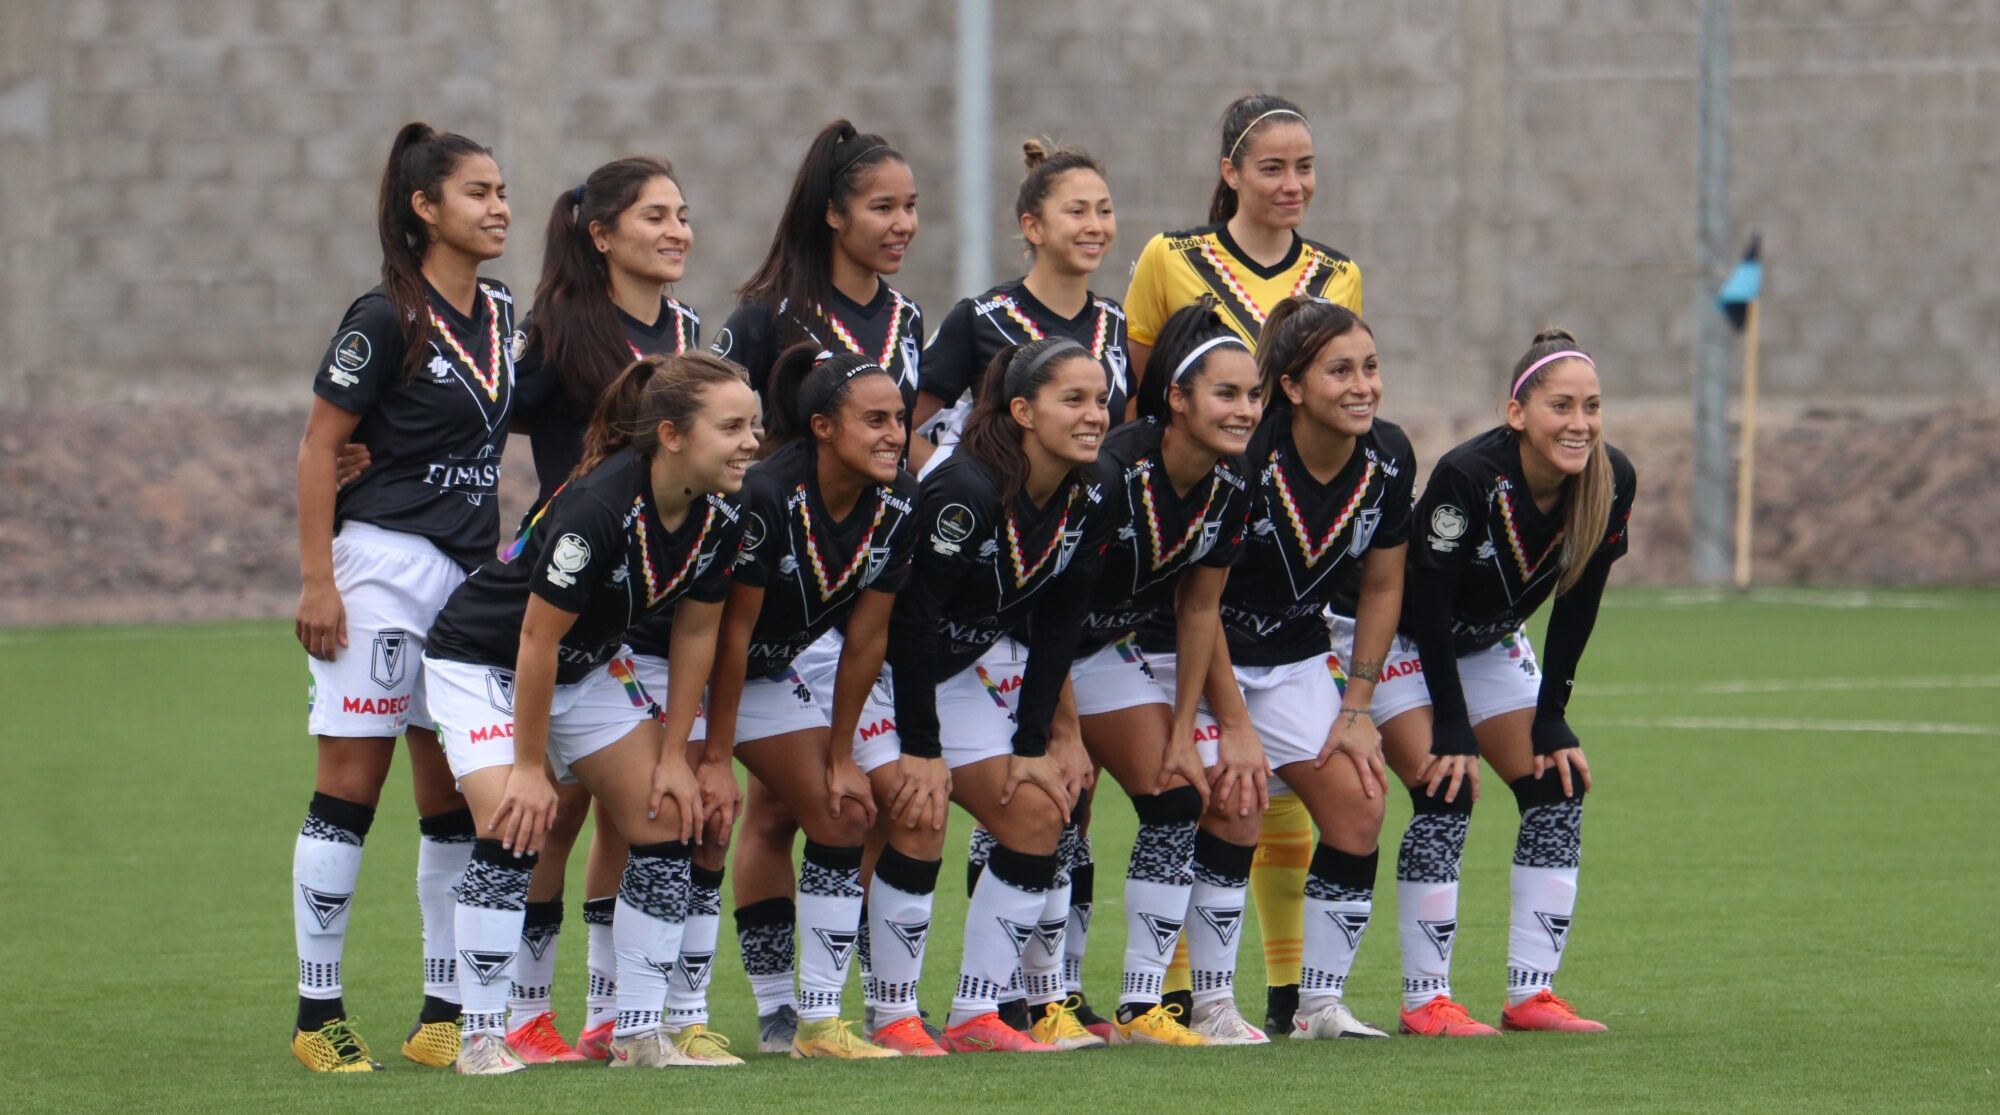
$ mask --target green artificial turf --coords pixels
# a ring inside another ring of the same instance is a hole
[[[1264,1049],[1111,1051],[1032,1059],[997,1057],[846,1065],[762,1057],[735,1071],[627,1073],[570,1065],[480,1082],[412,1066],[395,1053],[419,1000],[414,817],[400,758],[369,841],[346,957],[347,1001],[389,1071],[372,1076],[312,1077],[286,1051],[294,1000],[288,859],[312,779],[303,658],[284,624],[1,631],[0,842],[0,1106],[10,1111],[737,1110],[1531,1111],[1535,1110],[1816,1111],[2000,1110],[2000,967],[1993,944],[2000,900],[2000,592],[1778,592],[1750,596],[1633,590],[1610,597],[1571,708],[1599,781],[1587,811],[1580,902],[1558,989],[1613,1032],[1603,1037],[1517,1035],[1486,1042],[1279,1043]],[[1501,1004],[1513,802],[1490,776],[1467,849],[1454,971],[1458,998],[1490,1022]],[[1133,816],[1109,786],[1094,811],[1099,893],[1085,984],[1101,1007],[1114,1002],[1122,929],[1119,893]],[[1392,860],[1409,804],[1391,799],[1376,914],[1348,990],[1357,1014],[1393,1029],[1398,997]],[[941,1010],[956,970],[967,818],[956,815],[939,892],[923,1000]],[[711,997],[717,1029],[754,1048],[754,1020],[726,918]],[[571,1032],[582,1016],[584,933],[574,902],[561,946],[556,1005]],[[1262,1017],[1262,967],[1255,927],[1245,927],[1240,997],[1246,1016]]]

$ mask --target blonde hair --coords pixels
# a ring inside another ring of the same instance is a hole
[[[1614,480],[1604,437],[1600,435],[1595,441],[1583,472],[1564,481],[1563,539],[1557,593],[1564,594],[1577,583],[1603,540],[1608,529],[1613,495]],[[1554,361],[1539,368],[1524,380],[1520,378],[1537,362],[1566,351],[1577,353],[1589,361],[1572,332],[1553,326],[1537,334],[1527,351],[1516,361],[1508,382],[1521,382],[1510,398],[1523,404],[1543,385],[1551,369],[1564,361]]]

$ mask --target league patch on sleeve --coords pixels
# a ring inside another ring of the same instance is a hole
[[[976,519],[971,510],[963,504],[953,503],[948,505],[939,512],[932,531],[932,548],[938,553],[946,555],[959,553],[961,544],[971,536],[976,528]]]
[[[567,533],[559,538],[551,554],[547,575],[549,582],[560,587],[572,587],[576,582],[575,574],[586,566],[590,559],[590,547],[581,537],[573,533]]]
[[[1457,540],[1464,534],[1468,524],[1468,519],[1464,512],[1456,507],[1448,504],[1437,507],[1431,516],[1429,543],[1432,549],[1441,552],[1449,552],[1457,548]]]
[[[350,331],[341,337],[334,347],[332,361],[327,370],[331,382],[342,387],[352,387],[360,382],[357,373],[366,367],[372,358],[372,346],[366,335],[359,331]]]

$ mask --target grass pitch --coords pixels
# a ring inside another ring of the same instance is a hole
[[[347,1002],[390,1071],[368,1077],[310,1077],[286,1052],[293,1003],[288,858],[311,781],[302,656],[281,624],[1,632],[0,841],[0,1107],[24,1110],[530,1111],[590,1108],[832,1111],[1021,1110],[1555,1110],[1774,1111],[2000,1110],[2000,969],[1992,943],[2000,892],[2000,593],[1772,592],[1749,597],[1635,590],[1613,594],[1588,655],[1572,714],[1599,780],[1587,814],[1581,898],[1559,990],[1614,1031],[1605,1037],[1512,1036],[1491,1042],[1289,1043],[1253,1050],[1126,1050],[1036,1059],[995,1057],[844,1065],[760,1057],[735,1072],[623,1074],[570,1065],[492,1081],[467,1081],[402,1062],[395,1047],[419,1005],[413,813],[398,765],[370,839],[347,954]],[[1492,1022],[1502,995],[1508,865],[1516,814],[1504,787],[1489,779],[1467,851],[1454,973],[1460,1000]],[[1103,1007],[1114,1001],[1122,926],[1118,893],[1133,817],[1114,789],[1095,808],[1099,895],[1086,984]],[[1349,987],[1357,1014],[1393,1028],[1398,982],[1391,861],[1409,805],[1392,798],[1376,918]],[[964,815],[955,816],[923,996],[934,1011],[947,1004],[963,910]],[[717,1028],[752,1046],[754,1023],[726,919],[712,995]],[[574,908],[560,949],[557,1006],[570,1032],[582,1016],[584,933]],[[1246,927],[1240,983],[1246,1016],[1262,1014],[1258,934]]]

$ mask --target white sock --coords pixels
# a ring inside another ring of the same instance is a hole
[[[1124,889],[1126,934],[1120,1004],[1159,1004],[1165,976],[1187,914],[1194,879],[1193,860],[1201,801],[1193,787],[1180,787],[1159,795],[1140,795],[1131,799],[1140,818]]]
[[[1256,846],[1235,845],[1203,830],[1197,834],[1193,859],[1194,882],[1189,899],[1190,910],[1186,932],[1193,1002],[1197,1008],[1231,1000],[1251,862]]]
[[[563,915],[563,902],[559,893],[553,900],[527,903],[521,938],[521,948],[516,961],[507,1004],[509,1031],[515,1029],[552,1010],[551,999],[558,941]]]
[[[469,863],[475,839],[474,822],[469,810],[463,809],[419,819],[420,837],[415,880],[421,920],[425,995],[449,1002],[459,1001],[455,936],[455,891]]]
[[[612,925],[617,958],[617,1008],[614,1037],[626,1037],[662,1026],[669,977],[679,954],[687,910],[690,873],[690,846],[680,841],[632,847],[622,878]]]
[[[751,988],[759,1017],[768,1016],[784,1008],[797,1009],[797,1002],[793,986],[796,910],[793,899],[778,897],[739,907],[735,912],[735,922],[743,968]]]
[[[1070,903],[1064,937],[1065,957],[1063,967],[1064,988],[1068,994],[1082,993],[1081,972],[1087,944],[1094,897],[1094,865],[1088,833],[1078,830],[1066,860],[1071,880]]]
[[[816,1020],[838,1017],[850,963],[857,947],[863,894],[859,876],[862,847],[828,847],[807,839],[798,884],[798,938],[804,947],[799,963],[799,1012],[801,1019]]]
[[[1304,931],[1298,1015],[1301,1019],[1339,1001],[1372,912],[1373,889],[1380,851],[1358,856],[1321,844],[1316,847],[1304,891]]]
[[[709,983],[718,941],[721,904],[719,892],[723,871],[691,866],[688,906],[679,953],[665,999],[667,1028],[677,1031],[694,1024],[706,1025],[709,1019],[706,991]]]
[[[1033,940],[1023,950],[1018,968],[1021,982],[1021,995],[1034,1009],[1066,998],[1063,969],[1065,936],[1070,908],[1070,882],[1059,874],[1057,880],[1046,893]]]
[[[1558,788],[1541,786],[1534,778],[1523,778],[1513,786],[1523,807],[1510,881],[1511,904],[1508,955],[1508,1006],[1516,1005],[1551,987],[1571,928],[1579,872],[1582,795],[1563,799]],[[1541,781],[1555,783],[1553,775]]]
[[[1449,971],[1452,945],[1458,930],[1457,909],[1459,870],[1471,806],[1469,795],[1462,794],[1457,802],[1449,805],[1426,794],[1421,786],[1410,790],[1416,809],[1403,838],[1397,865],[1398,922],[1403,972],[1403,997],[1406,1010],[1415,1010],[1437,996],[1451,994]]]
[[[919,1013],[917,991],[931,920],[932,904],[940,861],[917,861],[890,847],[883,850],[871,881],[867,901],[871,955],[873,960],[876,1028]]]
[[[588,976],[585,1029],[593,1028],[607,1022],[616,1021],[616,949],[614,939],[613,919],[616,902],[615,896],[587,899],[583,908],[587,932],[587,966]]]
[[[527,891],[535,857],[516,857],[494,840],[479,840],[459,885],[455,910],[455,939],[459,949],[458,979],[463,1034],[505,1034],[509,981],[521,943]]]
[[[340,999],[343,993],[341,970],[345,936],[362,857],[362,846],[375,814],[373,808],[315,793],[295,843],[292,896],[298,964],[298,991],[301,997],[322,1000]]]
[[[959,981],[948,1023],[954,1027],[995,1009],[1025,958],[1025,949],[1034,938],[1055,873],[1055,856],[1021,853],[1001,843],[993,851],[968,904]]]

